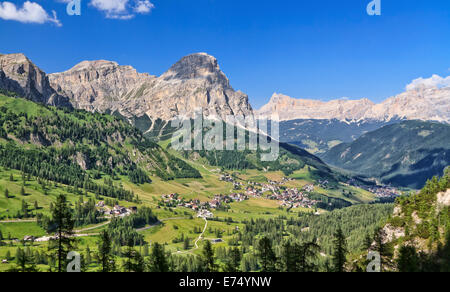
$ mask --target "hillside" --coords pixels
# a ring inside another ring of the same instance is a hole
[[[365,134],[352,143],[344,143],[337,146],[320,156],[327,163],[337,167],[352,171],[361,175],[380,179],[383,183],[418,189],[424,186],[426,181],[435,175],[442,175],[444,168],[450,165],[450,126],[445,124],[417,121],[407,121],[400,123],[386,126],[378,130]]]
[[[93,179],[98,179],[104,174],[114,179],[120,176],[125,176],[135,184],[151,182],[149,175],[158,176],[166,180],[175,178],[200,177],[199,173],[183,161],[170,155],[156,144],[145,139],[141,132],[127,123],[115,117],[101,114],[94,114],[79,110],[63,109],[43,106],[20,98],[12,98],[0,95],[0,165],[6,167],[19,170],[32,175],[81,188]]]
[[[352,142],[364,134],[378,129],[384,126],[398,122],[396,119],[388,122],[372,121],[343,121],[336,119],[325,120],[313,119],[305,119],[301,120],[280,121],[280,141],[293,144],[305,149],[311,153],[318,155],[324,153],[340,143],[348,143]]]
[[[384,241],[393,247],[394,251],[394,260],[398,263],[397,268],[401,271],[435,271],[450,272],[450,168],[447,168],[441,180],[436,177],[427,182],[426,186],[417,194],[397,199],[394,214],[382,230]]]

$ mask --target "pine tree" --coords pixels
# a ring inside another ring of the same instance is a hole
[[[383,241],[383,239],[382,228],[377,228],[374,235],[374,243],[375,241],[374,247],[374,251],[378,252],[380,256],[380,271],[383,272],[383,268],[384,260],[385,257],[390,257],[390,253],[387,246]]]
[[[228,258],[225,269],[226,272],[234,273],[239,272],[240,268],[241,259],[241,254],[240,250],[236,247],[232,249],[231,248]]]
[[[158,243],[154,243],[152,247],[152,249],[148,264],[150,272],[169,272],[169,265],[166,256],[164,246]]]
[[[364,251],[369,251],[371,249],[373,241],[369,234],[366,234],[364,241],[363,250]]]
[[[89,246],[87,246],[86,249],[85,262],[88,267],[92,262],[91,252]]]
[[[25,194],[25,190],[23,186],[21,188],[20,194],[21,196],[25,196],[26,192]]]
[[[28,217],[28,204],[24,201],[26,200],[22,200],[22,206],[21,208],[23,216],[26,218]]]
[[[11,259],[11,254],[10,250],[8,250],[5,256],[8,261],[12,260]]]
[[[258,243],[257,250],[257,255],[260,261],[260,264],[262,268],[262,272],[274,272],[275,270],[276,263],[277,259],[275,254],[272,248],[272,244],[271,240],[267,237],[263,237]]]
[[[74,221],[72,218],[72,213],[70,209],[65,195],[59,195],[53,209],[52,216],[52,220],[56,227],[56,238],[51,238],[48,248],[50,252],[54,252],[57,258],[58,267],[58,272],[62,272],[64,270],[64,266],[68,253],[73,249],[75,240],[72,236],[73,234]]]
[[[400,272],[418,272],[420,271],[419,262],[420,260],[416,250],[415,247],[411,246],[402,246],[399,250],[399,255],[397,261],[397,270]]]
[[[296,265],[295,258],[294,249],[290,242],[291,241],[285,241],[282,246],[281,253],[281,259],[282,271],[285,272],[296,272]]]
[[[9,190],[7,189],[5,189],[4,195],[6,199],[9,199]]]
[[[109,272],[113,272],[115,269],[115,265],[112,253],[112,241],[109,233],[105,230],[100,234],[100,239],[98,242],[98,256],[99,262],[101,265],[102,269],[101,271],[105,273]]]
[[[313,241],[304,243],[299,245],[298,244],[294,245],[293,251],[296,261],[296,267],[295,272],[315,272],[317,268],[314,262],[318,255],[320,248],[315,239]]]
[[[346,239],[341,228],[339,227],[334,236],[334,248],[333,257],[334,271],[337,272],[344,272],[345,262],[346,264],[347,245]]]
[[[214,251],[211,243],[208,239],[205,243],[205,244],[203,247],[202,254],[203,260],[205,264],[206,272],[215,272],[216,268]]]
[[[140,253],[134,249],[134,244],[131,238],[128,242],[126,251],[123,253],[123,257],[127,258],[123,265],[123,268],[125,272],[144,272],[145,266],[144,260],[143,259]]]
[[[13,269],[14,271],[25,272],[37,272],[37,269],[32,256],[28,253],[19,248],[18,248],[16,252],[16,259],[17,267]]]

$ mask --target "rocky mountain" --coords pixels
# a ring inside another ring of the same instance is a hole
[[[355,100],[335,100],[327,102],[314,100],[296,99],[280,94],[275,93],[272,97],[268,104],[262,107],[257,113],[263,116],[269,116],[276,112],[282,121],[301,119],[330,120],[335,119],[348,122],[365,120],[388,121],[399,119],[437,121],[450,123],[450,87],[439,88],[437,87],[415,87],[401,94],[390,98],[380,104],[376,104],[367,99]]]
[[[11,54],[9,55],[0,55],[0,89],[4,91],[14,92],[19,96],[26,98],[30,100],[44,104],[70,107],[71,105],[67,97],[59,94],[50,86],[48,76],[27,58],[22,54]]]
[[[378,178],[382,183],[418,189],[424,186],[425,182],[435,175],[442,175],[444,169],[450,165],[450,126],[444,123],[415,121],[405,121],[400,123],[393,124],[363,135],[351,143],[343,143],[334,147],[320,156],[326,163],[369,177]]]
[[[120,66],[116,63],[107,61],[84,61],[66,72],[50,74],[50,82],[57,92],[64,96],[68,96],[76,108],[92,111],[117,113],[131,120],[138,118],[143,119],[168,121],[177,116],[192,117],[196,109],[202,108],[205,115],[223,118],[227,115],[241,115],[246,116],[253,115],[253,111],[248,101],[248,96],[243,93],[232,88],[229,81],[218,65],[218,61],[213,57],[204,53],[199,53],[184,57],[161,76],[157,77],[140,73],[130,66]]]

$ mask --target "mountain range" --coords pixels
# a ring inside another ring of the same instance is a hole
[[[338,120],[348,122],[374,121],[385,122],[393,120],[424,120],[450,123],[450,87],[416,87],[393,97],[389,98],[382,103],[376,104],[367,99],[353,100],[334,100],[326,102],[315,100],[299,99],[295,99],[285,95],[275,93],[267,104],[257,111],[258,115],[269,117],[274,114],[278,115],[281,121],[303,119],[326,120]]]
[[[250,104],[247,95],[232,88],[229,80],[219,67],[217,59],[205,53],[196,53],[183,58],[160,76],[137,72],[133,67],[120,65],[115,62],[102,60],[81,62],[65,72],[46,74],[23,54],[0,55],[0,90],[4,93],[10,93],[43,104],[115,115],[129,122],[151,139],[169,138],[171,133],[169,121],[178,116],[192,118],[197,110],[201,107],[205,116],[224,119],[227,115],[250,117],[272,117],[275,113],[280,119],[280,141],[296,145],[322,157],[327,163],[368,176],[374,176],[385,182],[414,187],[422,186],[425,179],[442,172],[443,163],[448,163],[445,157],[439,160],[434,159],[440,152],[434,147],[419,147],[432,138],[446,155],[449,143],[435,131],[436,125],[432,123],[422,126],[434,128],[422,130],[433,134],[424,136],[416,135],[414,127],[390,126],[410,120],[439,122],[443,125],[450,123],[450,87],[420,86],[408,87],[406,91],[379,104],[372,103],[369,99],[321,101],[296,99],[280,94],[274,94],[268,104],[255,112]],[[294,160],[303,162],[273,164],[270,168],[290,172],[311,158],[326,173],[331,173],[321,160],[298,148],[282,143],[283,153],[286,162],[294,155]],[[226,167],[249,165],[265,168],[270,166],[250,163],[256,153],[238,154],[215,153],[210,157],[204,153],[196,153],[214,164]],[[359,152],[350,157],[342,154],[348,149]],[[393,151],[400,159],[384,159]],[[416,183],[412,182],[415,176],[420,176]],[[396,134],[402,134],[401,139],[396,138]],[[375,135],[376,139],[371,139],[369,134]],[[410,163],[402,164],[408,158]],[[412,170],[417,164],[419,168]]]

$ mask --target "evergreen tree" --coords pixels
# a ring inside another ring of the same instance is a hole
[[[112,254],[112,241],[109,233],[105,230],[100,234],[100,239],[98,242],[98,256],[97,256],[102,269],[101,271],[105,273],[110,272],[114,272],[115,268],[114,258]]]
[[[373,241],[373,240],[370,235],[371,234],[366,234],[364,241],[363,250],[363,251],[367,251],[371,249]]]
[[[189,250],[190,246],[190,239],[187,237],[186,237],[183,242],[183,249],[185,250]]]
[[[241,260],[241,254],[240,250],[236,247],[235,247],[230,250],[230,251],[227,262],[226,263],[225,271],[227,272],[234,273],[239,272],[240,268]]]
[[[285,241],[282,246],[281,253],[281,263],[282,271],[285,272],[295,272],[296,270],[296,264],[295,260],[294,249],[290,242],[291,241]]]
[[[9,190],[7,189],[5,189],[4,195],[6,199],[9,199]]]
[[[58,272],[63,272],[68,252],[72,251],[74,246],[75,240],[72,236],[73,234],[74,221],[72,218],[72,212],[68,204],[67,199],[65,195],[59,195],[53,209],[52,216],[52,220],[56,227],[56,238],[51,238],[48,248],[50,252],[54,252],[57,258]]]
[[[374,235],[374,240],[375,244],[374,245],[374,251],[378,252],[380,256],[380,271],[383,272],[384,258],[390,256],[387,245],[383,242],[383,239],[382,228],[377,228]]]
[[[277,259],[272,247],[272,242],[269,238],[265,236],[258,242],[257,251],[257,255],[259,259],[262,271],[263,272],[274,272],[277,260]]]
[[[11,259],[11,254],[10,250],[8,250],[5,256],[8,261],[12,260]]]
[[[17,267],[13,268],[13,271],[24,272],[37,272],[37,269],[33,258],[30,254],[19,248],[18,248],[16,252],[16,261]]]
[[[399,250],[399,255],[397,261],[397,270],[400,272],[419,272],[420,268],[419,263],[420,260],[415,248],[416,247],[410,246],[402,246]]]
[[[28,217],[28,205],[25,200],[22,200],[22,206],[21,208],[23,216],[26,218]]]
[[[206,240],[204,247],[203,245],[202,255],[205,266],[206,272],[215,272],[216,268],[214,251],[211,243],[209,240]]]
[[[296,268],[295,272],[316,272],[317,268],[314,262],[320,250],[319,246],[316,242],[316,240],[312,240],[314,241],[304,243],[299,245],[294,245],[294,254],[297,259]]]
[[[144,272],[145,266],[144,260],[143,259],[140,253],[134,249],[134,245],[132,240],[129,240],[126,250],[123,254],[123,257],[127,258],[123,265],[123,268],[125,272]]]
[[[91,252],[89,246],[87,246],[86,249],[85,262],[88,267],[92,262]]]
[[[344,272],[345,262],[346,264],[347,246],[347,242],[345,237],[341,228],[339,227],[334,236],[334,248],[333,257],[334,271],[337,272]]]
[[[152,249],[148,264],[150,272],[169,272],[169,265],[166,256],[164,246],[158,243],[154,243],[152,247]]]

